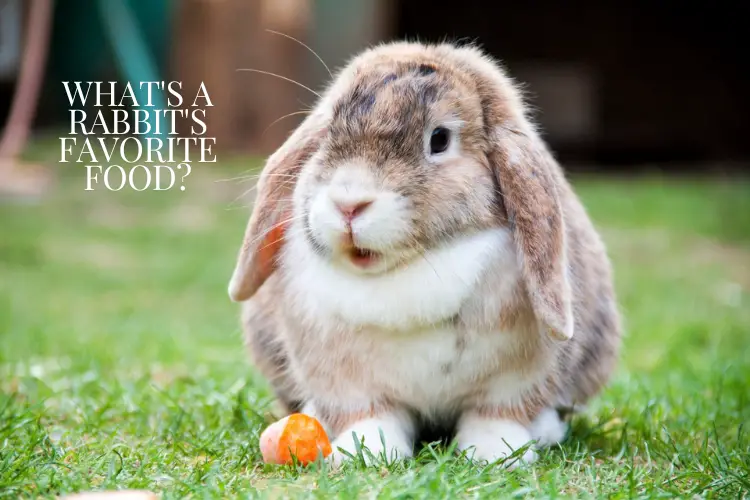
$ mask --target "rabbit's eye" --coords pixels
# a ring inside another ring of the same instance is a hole
[[[437,154],[442,153],[446,151],[448,147],[450,139],[450,133],[448,129],[441,127],[436,127],[433,131],[431,135],[430,142],[430,154]]]

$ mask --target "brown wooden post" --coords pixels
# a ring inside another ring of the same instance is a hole
[[[310,28],[310,8],[311,0],[262,0],[256,40],[256,58],[251,62],[252,68],[273,73],[298,82],[309,87],[313,85],[305,62],[315,57],[302,46],[289,38],[266,31],[272,30],[304,42],[308,39]],[[304,110],[312,106],[316,98],[314,94],[295,84],[273,76],[255,73],[244,73],[239,84],[253,104],[255,118],[247,133],[254,138],[254,145],[261,154],[268,154],[280,146],[294,127],[302,120],[303,115],[295,115],[273,122],[288,114]]]
[[[48,172],[36,166],[20,165],[17,158],[24,150],[33,122],[43,81],[51,30],[54,0],[34,0],[30,5],[19,78],[17,82],[9,117],[0,142],[0,191],[4,191],[17,195],[37,195],[46,189],[50,181],[50,176]]]
[[[209,111],[207,136],[217,136],[217,149],[268,154],[278,147],[298,121],[291,117],[265,130],[276,118],[302,109],[301,98],[311,104],[313,96],[294,84],[276,77],[255,72],[237,71],[241,69],[250,69],[273,73],[303,83],[309,79],[304,62],[306,57],[314,57],[293,40],[265,31],[274,30],[301,40],[306,38],[309,25],[310,0],[184,0],[179,2],[173,42],[175,57],[172,78],[182,81],[187,95],[196,90],[200,82],[204,80],[215,107]],[[182,135],[189,135],[189,124],[185,123]]]
[[[233,127],[231,72],[232,49],[237,41],[233,38],[232,27],[234,20],[232,9],[235,0],[182,0],[176,3],[176,17],[173,33],[173,57],[172,79],[182,81],[183,109],[191,111],[190,105],[203,81],[215,107],[207,109],[206,123],[207,127],[207,136],[217,138],[217,150],[225,149],[231,142]],[[182,136],[190,136],[191,120],[182,120],[180,132]]]

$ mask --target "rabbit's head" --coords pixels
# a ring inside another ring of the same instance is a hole
[[[567,274],[565,229],[560,197],[565,194],[563,174],[526,116],[519,92],[497,64],[475,48],[401,43],[379,46],[360,55],[345,68],[308,117],[277,152],[270,157],[259,179],[258,195],[230,286],[230,296],[236,301],[249,299],[274,269],[290,221],[297,221],[312,250],[335,266],[343,266],[353,273],[379,275],[407,265],[430,249],[456,238],[490,228],[505,227],[512,231],[515,251],[522,269],[523,283],[537,316],[555,338],[570,338],[573,330],[570,287]]]

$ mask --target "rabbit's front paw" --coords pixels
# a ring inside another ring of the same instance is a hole
[[[525,426],[511,420],[487,418],[476,415],[468,415],[461,419],[456,437],[458,448],[466,453],[467,458],[478,461],[494,462],[503,459],[508,459],[503,463],[507,468],[512,469],[524,463],[529,464],[536,460],[536,453],[529,447],[519,456],[509,459],[516,451],[525,447],[532,439],[531,435]]]
[[[329,458],[330,463],[335,467],[339,466],[345,461],[351,458],[357,460],[360,449],[366,464],[370,465],[373,461],[385,458],[387,462],[412,457],[413,447],[409,423],[395,414],[388,414],[378,417],[370,418],[356,422],[344,431],[333,441],[332,446],[333,451]]]

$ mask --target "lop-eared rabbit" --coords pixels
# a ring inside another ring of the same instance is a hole
[[[418,432],[430,425],[454,429],[458,447],[474,459],[495,461],[532,442],[520,461],[532,462],[536,447],[559,442],[567,431],[560,411],[580,406],[602,389],[613,370],[620,345],[621,329],[609,261],[603,244],[574,191],[529,118],[519,90],[496,62],[474,47],[393,43],[371,48],[352,60],[338,75],[306,119],[268,160],[257,185],[257,197],[229,288],[231,299],[243,302],[243,326],[256,366],[265,374],[288,411],[303,411],[318,418],[334,438],[332,462],[339,463],[356,450],[355,437],[373,453],[391,459],[411,456]]]

